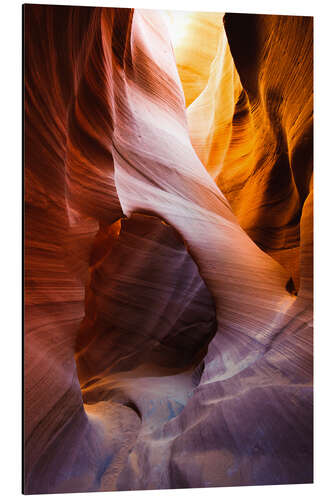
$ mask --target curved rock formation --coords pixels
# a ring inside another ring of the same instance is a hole
[[[25,398],[25,493],[41,493],[312,482],[312,20],[308,18],[230,14],[223,15],[190,15],[183,35],[172,50],[169,14],[157,11],[25,5]],[[208,38],[207,50],[190,51],[195,30]]]
[[[92,380],[103,379],[108,375],[133,370],[144,364],[151,365],[151,372],[158,374],[160,369],[170,368],[176,372],[183,371],[198,364],[204,356],[206,349],[216,330],[215,307],[211,296],[200,276],[197,267],[189,255],[180,237],[172,228],[156,217],[135,214],[130,218],[121,220],[118,234],[108,241],[107,252],[91,268],[91,273],[86,292],[86,313],[76,338],[76,361],[81,385],[90,385]]]
[[[228,200],[240,224],[258,245],[282,264],[292,276],[297,288],[299,284],[300,219],[304,202],[309,193],[313,159],[312,144],[313,87],[312,18],[307,17],[225,14],[224,19],[225,30],[221,28],[218,48],[203,90],[191,103],[187,110],[191,140],[197,154]],[[191,77],[182,79],[184,92],[192,96],[188,88],[196,73],[196,66],[204,55],[186,54],[186,44],[180,39],[175,54],[182,53],[182,58],[176,58],[181,78],[183,66],[189,65],[192,70]],[[210,38],[216,38],[216,30],[206,20],[205,31],[210,33]],[[215,24],[222,23],[222,15],[213,13]],[[194,41],[195,31],[189,33],[189,40]]]

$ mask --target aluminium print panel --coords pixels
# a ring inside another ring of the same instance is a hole
[[[25,494],[306,483],[313,482],[312,288],[313,125],[313,19],[308,17],[250,14],[188,12],[24,4],[24,308],[24,489]]]

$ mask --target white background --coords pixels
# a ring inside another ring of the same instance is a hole
[[[332,100],[333,84],[332,73],[333,57],[332,19],[333,9],[330,0],[299,1],[285,0],[268,1],[247,0],[162,0],[74,1],[40,2],[45,4],[92,5],[170,9],[308,15],[315,15],[315,279],[315,484],[266,487],[244,487],[109,493],[76,494],[70,498],[102,499],[109,495],[112,500],[173,499],[198,499],[203,496],[208,499],[224,497],[228,499],[287,499],[297,497],[305,499],[320,499],[333,498],[332,422],[333,418],[332,390],[333,376],[333,341],[332,314],[333,308],[332,277],[332,227],[333,209],[332,176],[333,116]],[[0,14],[1,27],[0,92],[0,120],[1,132],[0,169],[1,181],[0,270],[1,316],[0,365],[1,369],[0,388],[1,445],[0,450],[0,496],[6,500],[21,497],[21,355],[21,302],[22,286],[21,282],[22,228],[21,187],[22,180],[21,147],[21,75],[21,2],[14,0],[1,1]],[[52,498],[64,500],[64,495],[53,495]]]

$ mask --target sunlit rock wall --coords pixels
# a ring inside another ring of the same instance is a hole
[[[211,14],[206,18],[202,18],[202,14],[193,14],[194,20],[186,25],[187,38],[176,40],[175,56],[188,105],[187,112],[191,140],[197,154],[228,200],[241,225],[258,245],[282,264],[292,276],[297,290],[299,286],[300,221],[305,200],[309,194],[313,160],[313,75],[312,18],[304,17],[233,14]],[[208,69],[202,91],[194,97],[191,84],[197,80],[198,67]],[[199,22],[205,26],[201,31],[210,43],[197,45],[196,26]],[[212,46],[216,47],[214,60],[207,48]],[[195,47],[195,52],[190,52],[189,47]]]

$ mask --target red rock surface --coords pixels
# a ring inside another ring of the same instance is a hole
[[[26,493],[42,493],[312,482],[312,18],[225,14],[193,15],[184,35],[172,48],[168,14],[158,11],[26,5],[24,9],[25,75],[24,112],[25,180],[24,489]],[[191,39],[197,31],[208,36],[207,48],[193,57]]]

